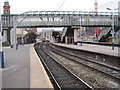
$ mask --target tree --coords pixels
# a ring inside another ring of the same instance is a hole
[[[35,32],[31,32],[27,34],[26,34],[24,38],[26,44],[27,42],[27,44],[30,43],[35,43],[36,41],[37,34],[33,33]]]

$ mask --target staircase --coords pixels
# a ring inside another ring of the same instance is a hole
[[[63,42],[64,37],[66,34],[68,28],[66,27],[65,27],[62,32],[61,38],[61,42]]]
[[[98,36],[98,42],[102,42],[106,41],[106,37],[109,33],[111,29],[111,27],[106,27],[105,29],[104,27]]]

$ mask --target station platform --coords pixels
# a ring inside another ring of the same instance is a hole
[[[91,44],[87,44],[83,43],[81,47],[81,44],[73,45],[75,44],[70,44],[56,43],[52,43],[59,46],[61,46],[71,48],[83,50],[94,52],[105,54],[109,55],[116,56],[120,57],[120,53],[118,52],[120,52],[120,48],[119,47],[115,47],[113,51],[111,46],[95,45]]]
[[[2,69],[2,88],[53,88],[53,87],[41,62],[34,49],[33,45],[26,45],[22,46],[19,46],[18,50],[17,50],[13,48],[5,48],[3,49],[4,53],[5,63],[5,67],[6,68]]]

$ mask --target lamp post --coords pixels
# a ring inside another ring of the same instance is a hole
[[[83,30],[82,26],[82,22],[83,16],[81,16],[80,21],[80,25],[79,36],[81,45],[80,43],[81,47],[82,45],[82,28]]]
[[[23,34],[23,28],[22,30],[22,47],[24,43]]]
[[[112,36],[112,49],[113,51],[115,46],[114,43],[114,36],[115,32],[114,27],[114,12],[113,11],[118,9],[119,8],[115,9],[106,8],[107,10],[111,10],[112,12],[112,28],[111,32]]]
[[[1,12],[1,0],[0,1],[0,58],[1,64],[1,68],[4,68],[4,56],[2,48],[2,25]]]

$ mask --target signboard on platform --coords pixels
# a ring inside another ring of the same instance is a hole
[[[115,34],[115,30],[111,30],[110,34]]]

